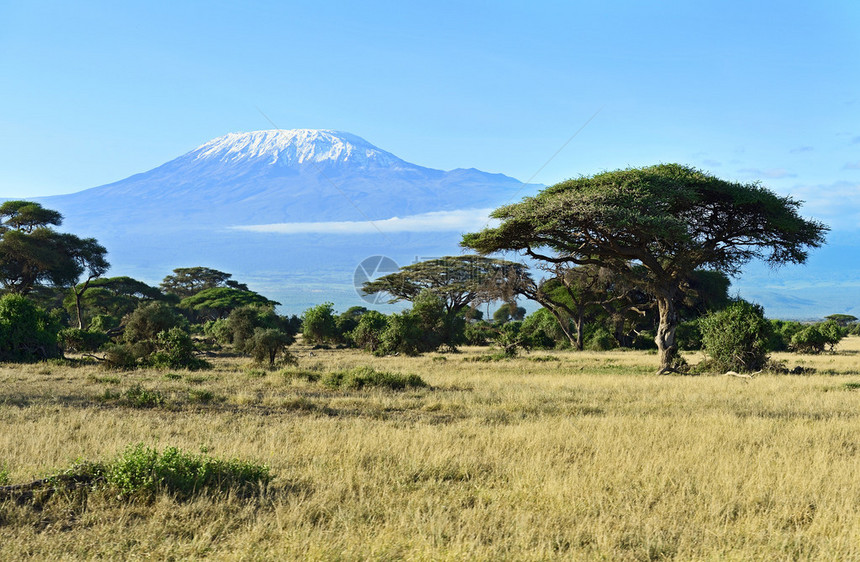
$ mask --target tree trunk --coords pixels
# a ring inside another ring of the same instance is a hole
[[[656,374],[665,374],[676,371],[677,361],[679,357],[677,347],[675,343],[675,334],[678,322],[678,316],[676,307],[673,296],[673,294],[658,296],[657,301],[659,316],[659,324],[655,341],[657,345],[660,359],[660,368]]]
[[[561,330],[568,339],[571,345],[577,346],[577,341],[569,328],[569,320],[553,306],[548,306],[549,303],[538,301],[554,316]],[[564,325],[568,323],[568,327]]]
[[[80,293],[73,288],[73,290],[75,297],[75,303],[76,313],[77,317],[78,329],[83,330],[82,308],[81,303],[81,299],[83,291]]]
[[[582,351],[584,348],[583,334],[584,330],[584,321],[582,315],[581,315],[574,321],[576,329],[576,340],[575,344],[577,350]]]

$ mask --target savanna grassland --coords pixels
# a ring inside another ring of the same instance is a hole
[[[296,348],[299,366],[269,371],[250,366],[245,358],[216,359],[213,371],[107,371],[96,365],[33,364],[0,366],[0,472],[8,483],[29,482],[85,460],[109,459],[136,443],[265,463],[274,478],[252,496],[220,491],[180,499],[163,492],[152,497],[124,498],[107,489],[61,491],[42,502],[0,501],[0,559],[130,559],[515,560],[590,559],[623,560],[860,560],[860,337],[850,337],[834,353],[811,356],[776,354],[777,359],[817,370],[805,375],[759,375],[750,380],[720,376],[655,376],[657,356],[643,352],[536,352],[506,361],[473,361],[487,351],[470,348],[459,354],[377,358],[357,351]],[[331,388],[323,383],[327,373],[361,366],[419,376],[430,386],[400,390]]]

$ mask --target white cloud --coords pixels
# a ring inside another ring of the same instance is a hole
[[[284,234],[363,234],[405,232],[454,232],[479,230],[489,225],[496,225],[496,221],[489,219],[489,213],[494,209],[467,209],[462,210],[433,212],[403,217],[396,217],[372,221],[347,221],[282,223],[232,226],[231,229],[247,231]]]
[[[854,231],[860,228],[860,183],[841,181],[826,185],[815,185],[795,186],[792,190],[792,196],[805,202],[800,212],[804,216],[812,216],[823,221],[835,229]]]

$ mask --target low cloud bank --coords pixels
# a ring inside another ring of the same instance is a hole
[[[394,217],[380,220],[366,221],[300,222],[234,226],[229,228],[245,231],[284,234],[362,234],[406,232],[449,232],[474,231],[497,225],[498,221],[488,218],[492,209],[467,209],[463,210],[433,212],[403,217]]]

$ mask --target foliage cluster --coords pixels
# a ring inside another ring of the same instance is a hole
[[[703,348],[708,357],[708,367],[722,372],[726,371],[749,372],[763,369],[768,359],[768,343],[771,337],[771,324],[765,319],[762,307],[743,300],[739,300],[723,310],[706,316],[700,320]]]
[[[158,493],[167,493],[182,501],[202,492],[221,491],[230,491],[244,494],[256,492],[271,480],[269,468],[264,465],[242,460],[222,460],[203,455],[188,454],[174,447],[167,447],[160,452],[143,444],[137,444],[129,447],[114,460],[104,465],[101,471],[107,484],[115,488],[125,497],[151,497]]]
[[[403,374],[376,370],[370,367],[358,367],[348,370],[336,371],[328,373],[321,378],[321,383],[330,388],[348,390],[358,390],[370,388],[377,388],[397,391],[427,387],[427,383],[419,376],[414,374]]]
[[[19,294],[8,294],[0,297],[0,361],[21,362],[43,360],[60,356],[61,354],[57,341],[60,325],[56,318],[35,305],[32,301]]]

